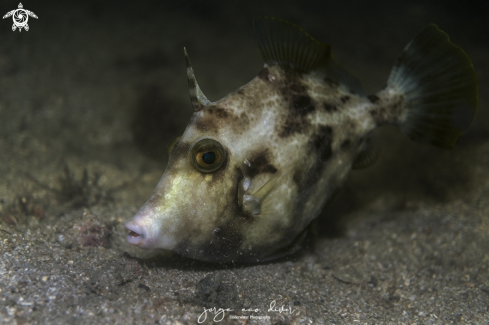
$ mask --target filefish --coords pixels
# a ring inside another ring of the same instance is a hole
[[[379,150],[371,137],[372,131],[383,125],[396,125],[413,141],[447,149],[453,148],[459,137],[471,124],[477,107],[478,88],[476,74],[470,59],[461,48],[451,43],[448,36],[435,25],[426,26],[404,49],[392,69],[385,88],[375,94],[364,96],[359,80],[337,63],[333,57],[330,46],[319,42],[293,23],[276,18],[260,17],[253,20],[255,41],[265,65],[253,80],[214,103],[207,99],[197,82],[186,49],[185,54],[190,97],[194,112],[184,133],[172,144],[168,165],[153,194],[132,219],[126,223],[128,242],[141,248],[169,250],[190,258],[211,262],[253,262],[270,260],[295,252],[300,248],[310,226],[323,208],[346,181],[351,169],[365,167],[376,161]]]

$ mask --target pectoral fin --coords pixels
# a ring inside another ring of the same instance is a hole
[[[264,185],[252,193],[243,195],[243,210],[253,215],[262,215],[267,213],[265,212],[270,210],[267,204],[270,201],[267,198],[273,188],[276,184],[282,173],[276,172]]]

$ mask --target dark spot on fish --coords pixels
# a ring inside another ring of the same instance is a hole
[[[301,96],[293,97],[292,104],[293,109],[297,111],[299,114],[304,115],[308,114],[315,110],[315,106],[313,105],[312,100],[308,95],[299,95]]]
[[[207,112],[214,115],[218,118],[224,118],[222,119],[228,118],[229,115],[226,109],[214,106],[212,106],[205,109],[205,112]]]
[[[370,110],[369,111],[375,122],[377,126],[379,126],[388,123],[397,123],[402,113],[404,101],[405,100],[404,96],[398,96],[393,102],[392,104],[387,107],[383,106],[378,106]]]
[[[262,173],[269,173],[273,174],[277,171],[276,167],[272,165],[269,161],[269,151],[270,150],[266,149],[254,155],[249,159],[250,165],[246,167],[246,171],[245,173],[248,177],[253,178],[258,175]]]
[[[301,80],[300,75],[296,74],[288,74],[286,79],[285,80],[286,86],[287,84],[287,88],[284,93],[284,94],[288,94],[292,96],[299,96],[303,94],[306,94],[306,88],[301,82]]]
[[[351,141],[348,139],[344,141],[343,142],[341,145],[341,149],[346,150],[350,148],[351,146]]]
[[[343,96],[339,99],[343,102],[341,103],[345,103],[350,100],[350,96]]]
[[[194,126],[197,130],[203,132],[207,132],[211,130],[214,130],[217,134],[218,126],[216,123],[216,119],[210,116],[209,117],[197,115],[194,114],[191,118],[189,124]]]
[[[297,132],[301,132],[309,127],[310,123],[307,117],[310,113],[315,111],[316,108],[313,101],[307,92],[307,87],[302,82],[301,73],[293,70],[289,67],[284,67],[285,77],[281,85],[278,89],[281,94],[283,99],[288,107],[288,113],[285,119],[282,123],[277,123],[280,129],[277,131],[280,137],[288,137]]]
[[[245,91],[241,88],[237,90],[236,93],[236,94],[240,95],[244,95],[245,93]]]
[[[373,118],[377,126],[379,126],[388,122],[388,120],[387,111],[385,107],[376,107],[378,108],[369,111],[369,112]]]
[[[303,173],[302,169],[299,169],[295,171],[293,175],[293,181],[298,185],[302,183]]]
[[[335,112],[337,111],[337,107],[336,106],[329,103],[323,103],[323,108],[328,112]]]
[[[309,155],[317,159],[308,160],[313,163],[305,164],[294,171],[293,180],[297,186],[297,190],[301,196],[306,197],[316,190],[316,185],[322,174],[323,173],[325,164],[331,159],[333,153],[332,150],[332,143],[333,131],[331,127],[326,125],[320,125],[309,141],[308,146],[310,151]],[[294,216],[302,216],[305,208],[306,200],[299,200],[299,201],[294,209]],[[301,222],[298,219],[296,223]]]
[[[225,108],[217,105],[211,105],[203,109],[203,115],[199,114],[195,114],[191,117],[190,124],[195,127],[198,131],[205,132],[213,132],[216,134],[224,128],[232,129],[232,131],[238,134],[242,134],[247,131],[250,125],[250,120],[247,112],[242,112],[238,115],[234,114],[234,110]]]
[[[332,135],[333,131],[331,127],[323,125],[324,126],[320,126],[318,132],[311,138],[310,143],[312,150],[316,152],[321,161],[325,161],[331,158],[332,154],[332,150],[331,146],[332,140]]]
[[[196,86],[195,79],[188,79],[188,84],[189,88],[195,88]]]
[[[370,95],[366,97],[370,100],[371,103],[376,104],[378,101],[379,103],[380,98],[378,96],[374,95]]]
[[[308,126],[310,124],[306,124],[302,121],[290,120],[286,120],[284,124],[282,125],[282,129],[280,133],[279,134],[280,137],[285,138],[295,133],[300,132]]]
[[[267,82],[271,81],[269,79],[269,72],[268,68],[265,67],[258,73],[258,77],[263,80]]]

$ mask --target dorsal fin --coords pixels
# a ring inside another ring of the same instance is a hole
[[[197,82],[187,51],[184,46],[184,50],[186,61],[187,74],[188,80],[188,84],[191,102],[195,112],[197,112],[201,110],[210,103],[210,102],[203,93],[200,88]]]
[[[334,80],[347,87],[351,92],[362,94],[360,81],[353,75],[336,63],[331,52],[331,46],[320,42],[316,40],[298,26],[288,21],[272,17],[254,17],[253,21],[255,42],[263,59],[266,64],[276,64],[288,66],[299,71],[307,73],[313,71],[323,72],[327,77]]]
[[[307,72],[314,70],[324,65],[328,59],[332,59],[331,52],[331,46],[321,43],[317,41],[303,30],[294,24],[281,19],[270,17],[254,17],[253,21],[255,42],[265,63],[287,65],[293,68]]]

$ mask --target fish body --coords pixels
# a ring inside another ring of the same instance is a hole
[[[415,141],[450,149],[472,120],[477,106],[477,83],[471,62],[462,50],[450,42],[447,35],[433,25],[425,29],[405,49],[394,67],[386,87],[375,95],[363,96],[358,80],[335,62],[329,46],[318,42],[294,24],[275,18],[256,18],[254,22],[256,43],[265,62],[264,67],[253,80],[216,102],[209,101],[201,91],[186,53],[188,82],[194,113],[185,131],[171,150],[168,166],[150,199],[126,225],[130,231],[127,238],[130,243],[146,249],[161,248],[200,260],[214,262],[253,262],[273,259],[299,250],[307,228],[346,180],[352,168],[362,168],[374,162],[378,154],[377,146],[371,140],[372,131],[383,124],[397,124],[405,134]]]

